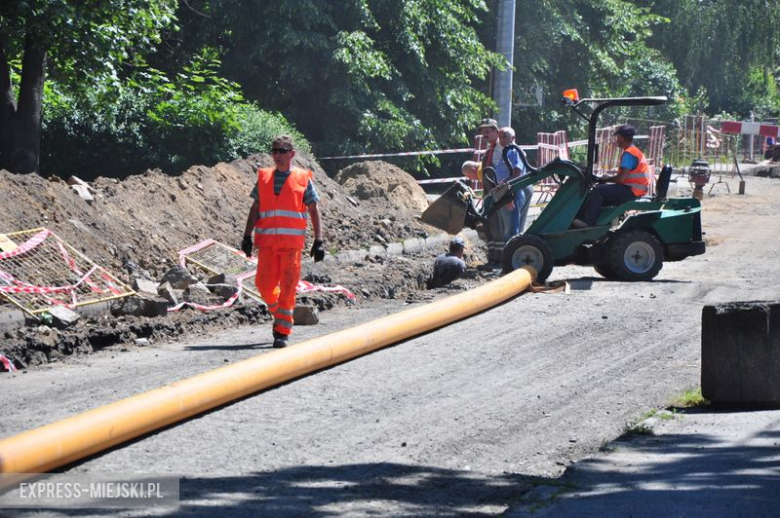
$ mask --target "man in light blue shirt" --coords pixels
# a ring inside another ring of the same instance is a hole
[[[529,185],[516,193],[513,201],[499,209],[504,233],[504,237],[507,241],[524,230],[525,223],[533,194],[533,185]],[[525,165],[521,158],[517,149],[510,148],[507,153],[508,166],[503,159],[496,169],[498,182],[502,182],[528,174]],[[510,127],[499,128],[499,143],[504,148],[515,142],[515,131]]]

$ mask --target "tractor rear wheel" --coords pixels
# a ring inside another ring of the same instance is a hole
[[[527,265],[533,267],[537,274],[536,282],[543,283],[551,273],[553,268],[553,253],[551,248],[545,240],[537,236],[531,235],[516,235],[506,243],[503,253],[503,270],[505,274],[513,271]]]
[[[659,272],[663,266],[664,254],[663,249],[655,236],[646,231],[636,230],[616,235],[611,240],[608,253],[609,260],[608,265],[613,271],[617,279],[625,281],[644,281],[653,279]]]

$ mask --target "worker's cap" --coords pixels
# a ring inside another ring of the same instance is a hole
[[[458,236],[455,236],[451,241],[451,245],[456,245],[461,247],[465,247],[465,241],[462,237]]]
[[[619,135],[625,137],[634,137],[637,133],[636,129],[632,125],[628,124],[624,124],[617,127],[615,131],[614,130],[614,135]]]
[[[499,129],[497,121],[494,119],[488,118],[484,118],[480,123],[480,124],[477,129],[480,130],[483,128],[489,127],[493,128],[497,130]]]

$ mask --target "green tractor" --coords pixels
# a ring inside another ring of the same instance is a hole
[[[478,208],[472,190],[458,181],[423,213],[422,220],[451,234],[459,233],[464,226],[481,230],[490,216],[511,200],[520,189],[551,177],[560,184],[555,194],[541,213],[524,233],[516,235],[505,244],[502,261],[504,274],[528,264],[537,271],[537,282],[544,282],[555,267],[571,264],[592,265],[599,274],[608,279],[627,281],[644,281],[652,279],[660,272],[664,261],[677,261],[706,252],[702,237],[700,201],[694,198],[665,198],[673,169],[668,165],[663,168],[656,185],[656,196],[636,199],[613,207],[603,207],[595,226],[573,230],[572,224],[597,179],[592,172],[598,156],[596,131],[599,113],[612,106],[651,106],[666,103],[666,97],[648,97],[601,99],[567,99],[563,101],[589,122],[587,164],[581,167],[567,160],[556,159],[538,170],[528,166],[530,173],[497,185],[486,170],[485,183],[492,188]],[[591,107],[590,114],[584,112],[582,107]]]

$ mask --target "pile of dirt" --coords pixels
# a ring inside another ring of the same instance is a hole
[[[95,202],[87,203],[69,186],[56,176],[46,180],[36,174],[16,175],[0,170],[0,205],[3,209],[0,234],[46,226],[101,266],[117,272],[124,271],[131,261],[158,278],[171,265],[176,263],[179,250],[210,238],[237,247],[243,235],[247,214],[252,201],[249,194],[256,179],[256,167],[273,165],[270,156],[261,155],[227,164],[221,163],[211,168],[194,166],[179,176],[168,176],[157,170],[120,180],[100,177],[90,184],[94,191]],[[381,191],[376,191],[374,197],[355,200],[337,182],[330,178],[312,160],[296,158],[297,165],[314,170],[316,187],[321,197],[324,242],[330,251],[365,249],[379,241],[393,242],[412,236],[424,236],[433,230],[420,224],[402,203],[398,206],[386,202]],[[399,169],[397,174],[408,176],[407,184],[413,178]]]
[[[425,192],[409,174],[394,165],[380,161],[372,162],[368,161],[354,164],[338,172],[334,179],[344,187],[345,191],[360,200],[371,203],[373,207],[383,206],[388,210],[392,210],[409,215],[419,214],[427,208],[428,204]]]
[[[178,261],[178,251],[210,238],[239,248],[251,202],[249,194],[256,179],[256,168],[273,166],[269,155],[258,155],[230,163],[221,163],[212,167],[196,166],[175,177],[153,170],[123,180],[101,177],[90,183],[94,198],[93,202],[84,201],[73,188],[57,177],[46,179],[36,174],[18,175],[0,170],[0,204],[3,214],[0,224],[0,234],[45,227],[53,231],[72,246],[128,284],[140,276],[157,280]],[[373,245],[387,245],[413,237],[426,237],[439,231],[420,223],[418,216],[427,205],[425,194],[410,175],[395,166],[381,162],[355,164],[337,174],[335,179],[329,178],[316,162],[299,154],[294,164],[314,171],[314,182],[320,197],[325,247],[331,255],[347,250],[366,250],[359,260],[346,263],[330,260],[315,264],[307,257],[303,269],[304,278],[316,283],[342,285],[357,295],[358,300],[420,296],[435,253],[429,251],[410,256],[372,255],[366,251]],[[37,326],[20,333],[9,332],[0,344],[0,353],[18,352],[31,344],[42,343],[46,358],[54,357],[45,350],[57,348],[46,329],[41,329],[42,336],[34,336]],[[158,330],[158,335],[186,333],[191,320],[197,329],[205,318],[193,309],[166,318],[175,323],[172,330]],[[109,332],[119,344],[150,332],[133,333],[131,328],[140,326],[146,317],[123,317],[129,332]],[[346,299],[328,294],[309,294],[300,300],[325,309]],[[209,316],[209,325],[236,325],[236,316]],[[105,325],[122,328],[123,323],[85,320],[83,324],[95,331]],[[480,260],[482,252],[473,248],[466,259]],[[83,338],[93,346],[107,340],[93,339],[88,332]],[[23,363],[39,363],[44,360],[39,354],[35,360],[28,355]],[[257,322],[263,319],[255,315],[246,321]],[[75,345],[69,349],[77,351],[89,348]],[[11,306],[0,301],[0,311]],[[232,311],[219,311],[215,315],[229,315]],[[57,335],[64,341],[66,331]]]

